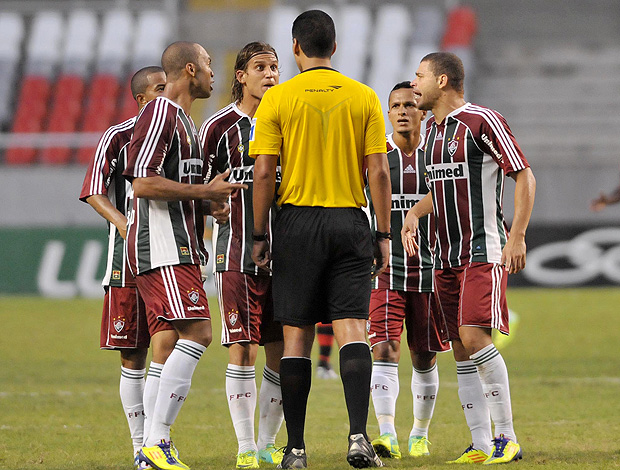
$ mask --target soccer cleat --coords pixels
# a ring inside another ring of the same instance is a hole
[[[431,455],[427,446],[431,444],[426,437],[422,436],[410,436],[408,443],[409,456],[418,457],[426,456]]]
[[[277,448],[272,444],[268,444],[265,448],[260,450],[258,454],[259,461],[271,464],[280,464],[283,458],[284,452],[284,447]]]
[[[329,364],[325,365],[326,366],[321,365],[317,366],[316,373],[317,378],[324,379],[336,379],[339,377],[338,375]]]
[[[485,452],[473,448],[473,445],[470,445],[462,454],[460,457],[454,460],[445,462],[448,464],[482,464],[487,460],[488,456]]]
[[[349,436],[349,447],[347,456],[347,460],[350,465],[355,468],[384,467],[383,463],[377,455],[373,447],[363,434],[360,433]]]
[[[139,458],[139,452],[137,452],[134,459],[134,466],[135,470],[152,470],[151,466],[145,462],[141,462]]]
[[[484,461],[483,465],[501,464],[519,460],[522,459],[522,452],[520,444],[517,443],[507,438],[502,434],[498,437],[493,439],[493,453]]]
[[[294,469],[307,468],[307,456],[304,449],[300,449],[292,448],[289,452],[285,452],[281,461],[276,468],[281,469]]]
[[[399,449],[399,445],[397,439],[395,435],[391,433],[384,433],[379,437],[373,440],[371,443],[378,456],[385,458],[401,459],[401,453]]]
[[[143,462],[158,470],[190,470],[190,468],[178,459],[178,452],[171,452],[172,442],[162,440],[160,443],[150,447],[144,447],[140,450],[139,457],[139,462]]]
[[[259,468],[259,464],[256,451],[251,450],[243,453],[239,453],[237,456],[236,467],[238,469],[254,469]]]

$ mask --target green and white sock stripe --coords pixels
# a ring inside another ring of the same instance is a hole
[[[417,369],[414,367],[415,372],[419,374],[427,374],[432,372],[436,370],[437,368],[437,364],[434,364],[432,367],[426,370],[421,370]],[[458,365],[457,367],[457,374],[458,372]]]
[[[146,374],[146,369],[136,370],[126,368],[121,366],[121,376],[127,379],[136,380],[144,380],[145,372]]]
[[[201,357],[202,353],[204,352],[206,348],[192,341],[184,340],[178,340],[176,345],[174,349],[187,355],[198,361]]]
[[[265,367],[263,371],[263,379],[267,381],[278,387],[280,387],[280,375],[267,367]]]
[[[457,375],[463,375],[474,374],[478,372],[476,366],[473,361],[460,361],[462,362],[457,362]]]
[[[159,378],[161,377],[161,373],[163,368],[163,364],[160,364],[151,362],[147,375],[150,377]]]
[[[469,357],[473,360],[473,361],[476,366],[482,365],[500,355],[499,351],[496,348],[492,343],[486,347]]]
[[[229,378],[241,380],[255,380],[255,370],[254,366],[240,366],[229,364],[226,370],[226,377]]]
[[[389,367],[398,368],[398,363],[386,362],[378,361],[374,361],[373,363],[373,367],[379,366],[380,367]]]

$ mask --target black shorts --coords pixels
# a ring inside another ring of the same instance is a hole
[[[285,205],[277,214],[274,227],[272,251],[274,318],[284,325],[303,326],[346,318],[368,319],[371,284],[371,271],[373,259],[373,247],[368,219],[361,209],[351,208],[299,207]]]

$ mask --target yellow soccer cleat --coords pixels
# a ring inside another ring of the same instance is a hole
[[[178,459],[178,452],[172,452],[170,447],[174,447],[171,442],[162,440],[160,443],[150,447],[144,447],[140,450],[139,459],[140,462],[144,462],[157,470],[190,470],[190,467],[186,465]]]
[[[373,440],[371,443],[377,454],[381,457],[385,458],[389,458],[400,459],[402,455],[401,454],[396,436],[391,433],[384,433],[379,437]]]
[[[239,453],[237,456],[236,467],[238,469],[255,469],[259,468],[259,464],[256,451],[251,450],[243,453]]]
[[[274,444],[269,444],[263,449],[259,450],[258,454],[259,462],[263,462],[277,465],[281,463],[284,453],[284,447],[276,448]]]
[[[498,437],[493,439],[493,453],[484,461],[483,465],[502,464],[522,459],[522,452],[520,444],[517,443],[507,438],[502,434]]]
[[[408,443],[409,455],[415,457],[421,457],[431,455],[427,446],[431,444],[426,437],[420,436],[410,436]]]
[[[472,448],[474,447],[471,444],[463,453],[460,457],[454,460],[445,462],[448,464],[483,464],[487,460],[489,456],[484,452],[480,450]]]

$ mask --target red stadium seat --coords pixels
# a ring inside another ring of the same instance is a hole
[[[121,92],[120,101],[121,101],[119,113],[117,117],[116,122],[122,122],[135,116],[138,114],[138,106],[131,93],[130,84],[130,80],[128,80],[126,85],[122,88]]]
[[[16,110],[12,128],[12,133],[24,133],[41,132],[47,111],[47,104],[50,95],[51,85],[49,81],[46,77],[38,76],[25,76],[23,83],[17,102]],[[17,165],[30,164],[34,162],[36,155],[36,149],[23,147],[9,147],[5,154],[5,162],[8,164]]]
[[[450,50],[454,48],[468,48],[472,46],[473,40],[477,30],[477,26],[476,13],[471,7],[462,5],[456,7],[449,12],[447,16],[445,31],[442,42],[442,50]]]
[[[85,85],[81,77],[74,75],[66,75],[61,77],[56,84],[51,113],[48,121],[48,125],[46,131],[52,133],[69,133],[76,132],[79,119],[82,113],[82,105]],[[68,147],[47,147],[40,152],[40,162],[47,164],[68,164],[72,153],[72,149]]]
[[[103,132],[114,123],[114,119],[117,112],[117,103],[120,86],[117,78],[112,75],[99,74],[94,77],[88,91],[88,104],[84,115],[83,124],[80,130],[83,132]],[[89,162],[96,149],[95,147],[83,147],[78,150],[77,155],[77,162],[84,164]]]

